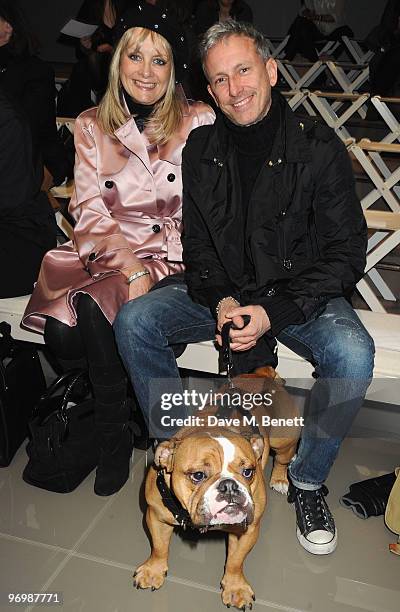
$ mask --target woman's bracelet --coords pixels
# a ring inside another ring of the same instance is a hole
[[[143,276],[151,274],[146,270],[140,270],[142,271],[138,271],[132,274],[127,277],[126,282],[128,285],[132,283],[135,280]]]
[[[240,306],[240,304],[235,298],[231,296],[227,296],[227,297],[222,298],[218,303],[215,310],[217,317],[219,316],[220,310],[223,304],[226,300],[231,300],[235,302],[237,306]]]

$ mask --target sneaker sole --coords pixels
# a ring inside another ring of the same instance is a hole
[[[337,531],[334,536],[334,537],[330,542],[322,544],[317,544],[310,542],[303,536],[297,527],[297,537],[299,542],[304,549],[312,554],[317,555],[324,555],[332,553],[336,549],[337,543]]]

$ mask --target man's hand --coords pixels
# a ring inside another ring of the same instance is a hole
[[[224,324],[228,322],[232,321],[235,326],[239,327],[243,327],[244,323],[242,317],[239,316],[234,319],[227,315],[234,309],[236,309],[241,305],[233,298],[228,297],[221,302],[220,303],[217,324],[218,331],[221,331]],[[217,338],[218,343],[221,345],[219,334]]]
[[[269,319],[264,308],[258,305],[252,305],[243,307],[237,306],[233,306],[234,300],[227,300],[221,306],[217,325],[218,331],[221,331],[223,324],[231,320],[238,329],[230,331],[231,343],[231,349],[234,351],[245,351],[254,347],[258,339],[268,331],[271,327]],[[243,315],[250,315],[250,320],[249,324],[244,326]],[[222,342],[220,334],[216,334],[217,343],[221,346]]]

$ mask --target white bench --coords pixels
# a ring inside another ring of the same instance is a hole
[[[374,401],[398,405],[400,397],[400,315],[358,310],[358,314],[363,323],[375,341],[376,351],[374,374],[374,379],[368,391],[367,398]],[[282,345],[279,345],[278,353],[279,363],[278,369],[281,377],[285,378],[290,386],[302,388],[309,388],[313,385],[312,367],[309,363]],[[218,354],[212,341],[190,344],[178,361],[179,367],[214,374],[218,374]],[[16,339],[43,344],[43,336],[39,334],[25,330],[20,327],[20,321],[30,296],[19,297],[0,300],[0,321],[6,320],[11,326],[13,337]]]

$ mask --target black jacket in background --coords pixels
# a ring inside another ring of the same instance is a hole
[[[37,278],[43,256],[51,248],[56,247],[56,226],[53,212],[46,195],[40,189],[42,178],[42,170],[40,162],[35,163],[32,148],[31,131],[24,113],[17,108],[0,87],[0,249],[1,259],[0,282],[0,297],[11,297],[30,293]]]
[[[72,165],[58,136],[56,124],[55,95],[56,95],[54,71],[47,63],[35,56],[24,55],[20,56],[14,56],[9,53],[6,46],[0,48],[0,86],[9,97],[22,107],[29,121],[32,133],[32,137],[35,154],[40,154],[44,164],[53,176],[55,185],[61,183],[66,177],[72,175]]]
[[[203,34],[210,26],[219,21],[219,5],[217,0],[203,0],[198,6],[195,14],[194,25],[195,32],[198,34]],[[253,14],[249,5],[243,0],[235,0],[231,8],[230,16],[237,21],[253,22]]]
[[[398,43],[398,25],[400,14],[400,0],[387,0],[380,22],[368,35],[365,41],[369,48],[375,51],[379,50],[381,48],[387,49],[394,44]]]
[[[242,217],[241,192],[236,155],[222,117],[218,116],[214,125],[199,127],[191,133],[183,152],[183,258],[186,268],[185,277],[193,300],[209,307],[213,313],[220,298],[233,295],[242,305],[259,304],[264,307],[271,321],[271,334],[276,337],[287,325],[299,323],[299,310],[304,321],[321,311],[329,299],[340,296],[349,298],[364,271],[366,255],[367,233],[365,219],[356,193],[351,163],[346,149],[333,130],[310,119],[298,120],[282,97],[273,91],[273,102],[280,105],[281,121],[269,159],[265,160],[249,201],[247,224]],[[245,240],[252,258],[255,275],[249,276],[244,269]]]

